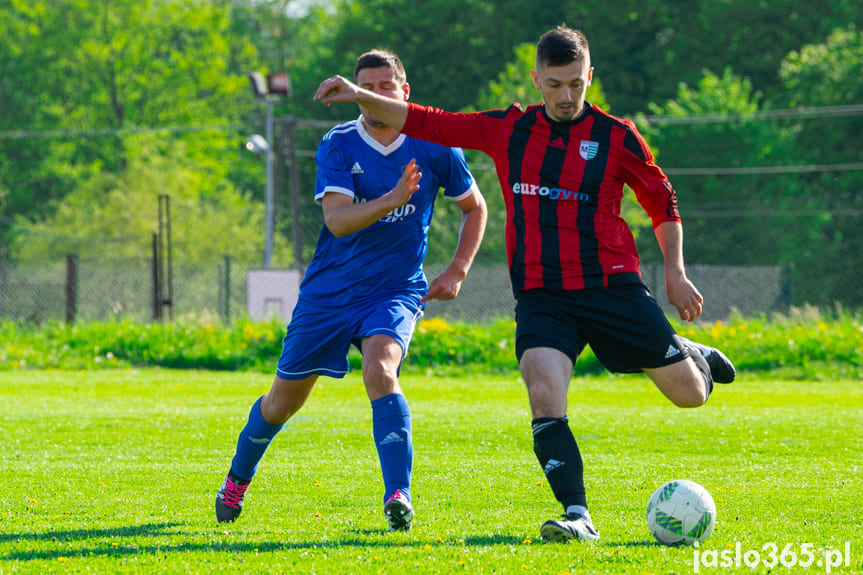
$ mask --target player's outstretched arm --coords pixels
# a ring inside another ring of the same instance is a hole
[[[665,271],[666,289],[668,300],[678,311],[680,318],[685,321],[693,321],[702,314],[703,297],[685,274],[682,245],[683,241],[682,225],[678,222],[669,221],[661,224],[655,228],[655,234],[665,260]]]
[[[326,193],[322,199],[322,207],[324,212],[325,224],[332,234],[337,237],[342,237],[369,227],[394,209],[406,204],[419,188],[419,182],[422,176],[416,162],[413,158],[405,168],[402,175],[393,189],[376,199],[361,203],[354,203],[351,197],[337,193]]]
[[[343,77],[337,75],[322,81],[314,96],[313,101],[319,101],[328,106],[332,103],[342,102],[347,103],[354,102],[368,109],[375,117],[389,126],[399,131],[403,128],[407,118],[408,105],[405,101],[389,98],[361,88]]]
[[[457,202],[462,212],[462,221],[458,244],[452,261],[445,271],[431,282],[427,293],[421,300],[421,304],[433,299],[444,300],[450,300],[456,297],[478,251],[485,229],[487,221],[487,208],[484,198],[478,188],[474,188],[474,192],[466,198]]]

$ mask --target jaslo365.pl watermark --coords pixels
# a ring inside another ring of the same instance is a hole
[[[780,565],[789,568],[795,567],[808,568],[812,566],[825,569],[826,573],[830,573],[834,568],[851,567],[851,542],[845,542],[843,548],[839,549],[826,548],[816,549],[814,543],[804,543],[797,545],[789,543],[780,550],[778,545],[773,542],[766,543],[759,549],[743,550],[741,542],[737,542],[734,547],[721,550],[699,550],[697,541],[694,546],[694,572],[699,573],[702,568],[720,568],[724,569],[746,567],[753,569],[762,566],[771,569]]]

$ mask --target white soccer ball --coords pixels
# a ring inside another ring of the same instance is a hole
[[[674,480],[666,483],[658,488],[649,499],[646,516],[648,528],[657,541],[666,545],[684,544],[691,545],[696,542],[702,542],[709,538],[713,531],[716,519],[716,507],[713,499],[709,492],[697,483],[687,480]]]

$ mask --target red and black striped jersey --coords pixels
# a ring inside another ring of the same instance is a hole
[[[473,113],[454,113],[410,103],[404,134],[450,146],[483,151],[493,159],[507,208],[506,245],[513,291],[537,288],[577,289],[639,282],[639,259],[633,236],[621,213],[624,183],[632,187],[638,201],[651,218],[654,227],[668,221],[680,221],[674,190],[633,123],[610,115],[587,103],[583,114],[573,122],[563,123],[550,120],[543,105],[533,105],[524,110],[516,103],[507,109]]]

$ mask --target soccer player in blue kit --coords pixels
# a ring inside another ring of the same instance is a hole
[[[413,448],[410,410],[397,378],[416,323],[427,301],[456,298],[481,242],[487,218],[486,204],[469,170],[461,150],[410,138],[387,126],[361,105],[359,118],[332,128],[318,146],[315,200],[322,206],[325,221],[313,258],[302,281],[299,298],[290,321],[272,388],[252,405],[248,421],[239,436],[236,452],[215,503],[218,522],[232,522],[241,514],[245,493],[268,446],[287,420],[304,405],[319,375],[342,378],[350,370],[347,356],[351,343],[362,352],[362,376],[372,409],[373,431],[384,481],[384,511],[391,531],[410,529],[414,513],[410,494]],[[428,285],[422,268],[435,201],[439,189],[462,210],[462,226],[454,256],[448,268]],[[358,85],[388,98],[407,101],[410,91],[403,65],[394,53],[375,49],[358,57],[353,76]]]

